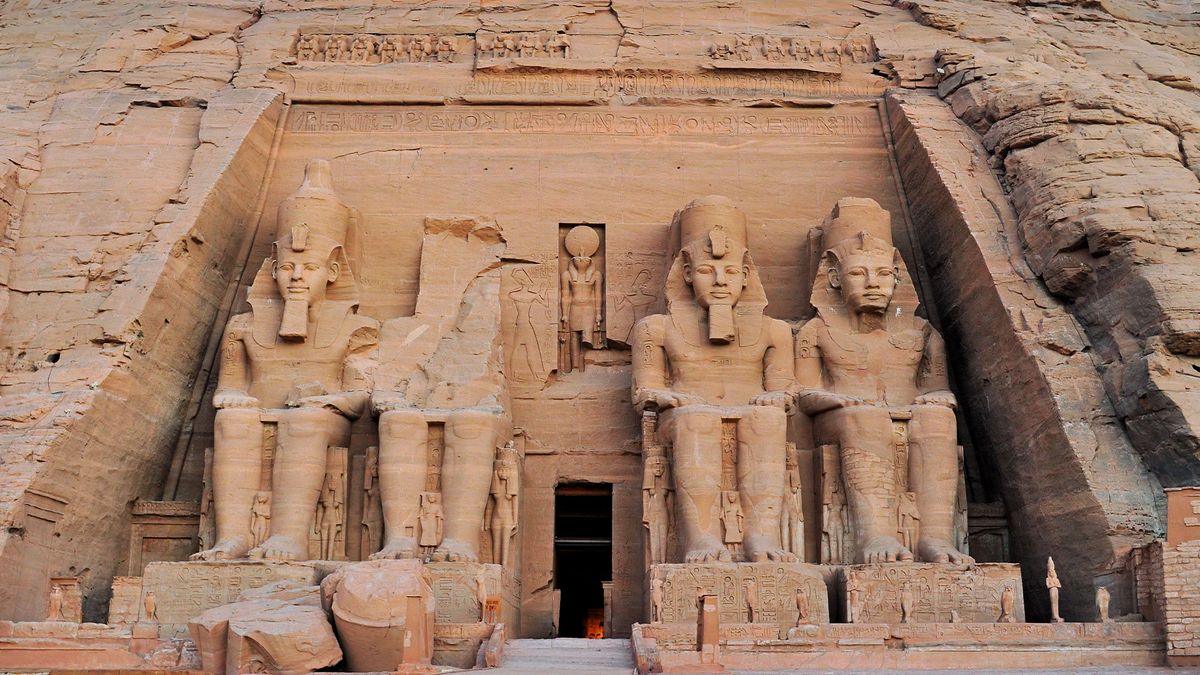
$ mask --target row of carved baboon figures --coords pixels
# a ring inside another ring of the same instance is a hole
[[[410,62],[453,62],[459,52],[459,35],[304,34],[299,37],[296,46],[297,61],[310,62],[377,63]],[[526,32],[522,33],[480,34],[476,37],[477,54],[484,58],[533,57],[570,58],[571,46],[570,38],[564,33]]]
[[[764,58],[769,61],[794,61],[839,63],[848,58],[851,62],[860,63],[871,62],[875,56],[869,39],[860,39],[841,41],[782,37],[769,35],[753,36],[736,35],[732,36],[718,36],[707,52],[712,59],[750,61]]]

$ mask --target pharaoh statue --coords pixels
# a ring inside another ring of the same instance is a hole
[[[787,323],[764,316],[765,293],[748,248],[746,216],[725,197],[710,196],[693,201],[675,215],[680,247],[667,279],[668,314],[649,315],[635,325],[633,341],[633,401],[640,410],[658,412],[657,443],[669,449],[679,536],[685,562],[727,561],[733,559],[722,532],[722,492],[736,491],[745,517],[742,547],[746,561],[796,560],[781,542],[781,513],[786,480],[785,461],[786,428],[793,374],[790,360],[791,332]]]
[[[383,520],[383,547],[370,556],[375,559],[415,558],[425,546],[432,561],[478,562],[486,507],[490,498],[497,452],[512,436],[508,391],[503,372],[500,309],[500,257],[506,244],[496,223],[469,218],[432,218],[427,218],[421,253],[420,291],[414,316],[391,319],[383,328],[372,403],[379,416],[378,480]],[[461,331],[463,323],[477,328]]]
[[[973,560],[955,547],[954,518],[959,479],[954,396],[950,393],[942,339],[929,323],[914,315],[918,302],[902,260],[891,242],[890,214],[871,199],[845,198],[840,200],[823,226],[823,250],[811,297],[818,314],[800,329],[796,344],[796,385],[798,409],[813,417],[815,443],[837,447],[849,511],[847,521],[859,563],[910,561],[969,563]],[[921,521],[915,551],[903,544],[897,530],[904,486],[915,495],[915,509],[905,508],[905,522]],[[908,462],[897,461],[893,423],[907,423]]]
[[[560,370],[565,373],[584,369],[584,346],[594,349],[603,347],[602,327],[603,289],[603,274],[597,267],[593,258],[599,248],[600,238],[595,229],[585,225],[572,227],[565,237],[564,246],[571,257],[561,277],[560,329],[565,345],[559,366]]]
[[[327,447],[348,445],[351,422],[365,411],[370,391],[359,354],[377,341],[378,322],[358,313],[357,287],[343,249],[355,217],[334,191],[329,162],[316,159],[307,165],[303,185],[279,205],[277,223],[278,239],[256,277],[247,297],[252,311],[232,317],[224,332],[217,389],[212,403],[217,407],[212,475],[217,544],[192,556],[204,560],[250,557],[284,560],[306,558],[317,505],[325,482]],[[269,537],[259,545],[254,546],[253,523],[256,493],[270,485]],[[271,480],[264,482],[264,423],[278,424]]]

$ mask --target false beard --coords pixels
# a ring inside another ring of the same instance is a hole
[[[708,314],[709,342],[719,344],[730,344],[735,338],[735,323],[733,306],[725,304],[709,305]]]
[[[285,299],[282,318],[278,335],[287,340],[305,340],[307,336],[308,312],[309,306],[306,299]]]

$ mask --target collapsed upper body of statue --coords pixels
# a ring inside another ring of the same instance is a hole
[[[944,343],[928,322],[914,315],[918,302],[899,252],[892,246],[890,214],[871,199],[842,198],[822,227],[824,248],[811,298],[818,315],[801,328],[796,341],[796,401],[800,410],[813,417],[816,442],[838,444],[842,457],[842,474],[847,490],[861,562],[912,560],[914,555],[896,538],[898,502],[892,422],[906,420],[912,453],[908,468],[910,490],[915,493],[921,525],[916,554],[928,562],[970,562],[970,558],[953,547],[953,515],[958,483],[955,399],[949,388]]]

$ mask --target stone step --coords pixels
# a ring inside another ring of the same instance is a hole
[[[505,646],[504,657],[500,668],[491,672],[500,675],[516,675],[526,673],[566,672],[628,675],[634,668],[630,642],[626,639],[609,639],[597,640],[577,638],[559,638],[555,639],[518,639],[508,641]]]

